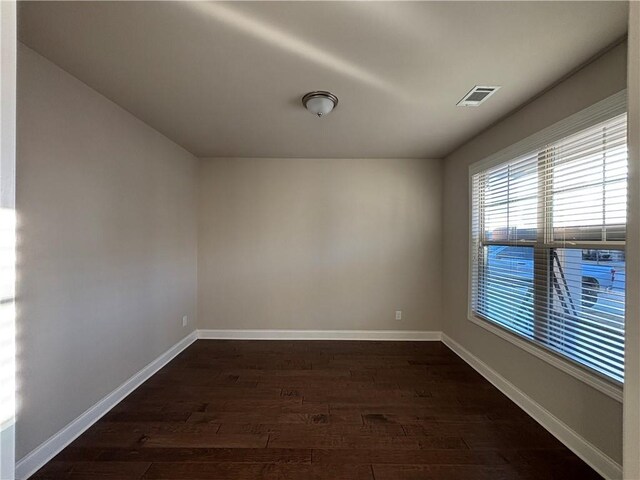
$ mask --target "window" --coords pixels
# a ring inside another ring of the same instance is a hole
[[[601,109],[576,127],[568,119],[561,128],[548,129],[527,145],[502,153],[471,171],[471,248],[470,313],[475,318],[492,323],[615,382],[623,382],[624,347],[625,257],[627,175],[626,114]]]

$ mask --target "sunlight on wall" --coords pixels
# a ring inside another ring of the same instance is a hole
[[[16,58],[17,54],[16,33],[16,5],[14,1],[0,1],[0,479],[14,479],[15,451],[15,321],[15,223],[15,177],[16,117]]]
[[[212,2],[188,2],[189,7],[216,19],[224,22],[252,36],[318,64],[396,96],[403,97],[403,93],[375,74],[364,69],[336,55],[321,49],[291,34],[281,30],[220,3]]]
[[[14,420],[15,404],[15,367],[14,363],[15,357],[15,307],[14,296],[15,274],[15,211],[11,209],[0,209],[0,384],[2,388],[0,392],[0,429],[4,430]]]

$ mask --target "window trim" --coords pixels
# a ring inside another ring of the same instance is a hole
[[[472,214],[473,210],[473,175],[523,155],[597,124],[627,112],[627,90],[625,89],[528,137],[469,166],[468,185],[469,189],[468,250],[468,280],[467,319],[479,326],[601,392],[619,402],[623,400],[623,384],[568,359],[539,344],[527,340],[494,322],[485,319],[475,313],[472,308],[473,248]]]
[[[606,378],[594,371],[588,369],[575,362],[566,359],[558,355],[541,345],[526,340],[495,323],[484,319],[470,312],[468,318],[471,322],[492,333],[551,365],[592,387],[618,402],[622,403],[623,399],[623,388],[621,384],[611,379]]]

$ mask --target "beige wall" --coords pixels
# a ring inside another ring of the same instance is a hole
[[[441,162],[436,160],[300,159],[263,159],[203,159],[200,172],[199,274],[199,328],[220,329],[398,330],[441,330]],[[394,310],[403,310],[403,320],[394,320]]]
[[[18,253],[18,346],[19,406],[17,428],[17,456],[18,460],[193,330],[196,319],[196,189],[197,160],[193,156],[28,48],[20,47],[18,63],[18,154],[17,201],[19,238]],[[182,328],[182,315],[189,315],[192,325]]]
[[[624,416],[624,479],[631,480],[640,478],[640,294],[640,222],[640,2],[630,2],[629,29],[628,78],[629,90],[628,94],[629,116],[628,124],[629,144],[629,209],[627,241],[627,291],[625,367]]]
[[[445,159],[443,225],[444,234],[445,316],[443,326],[446,333],[582,436],[617,462],[622,462],[622,404],[467,320],[467,296],[469,223],[468,169],[469,165],[542,129],[626,87],[626,44],[622,44],[560,84],[536,100],[466,144]]]

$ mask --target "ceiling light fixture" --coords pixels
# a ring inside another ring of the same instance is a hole
[[[302,102],[306,109],[318,117],[321,117],[331,112],[338,104],[338,98],[332,93],[325,91],[314,91],[306,94],[302,97]]]

